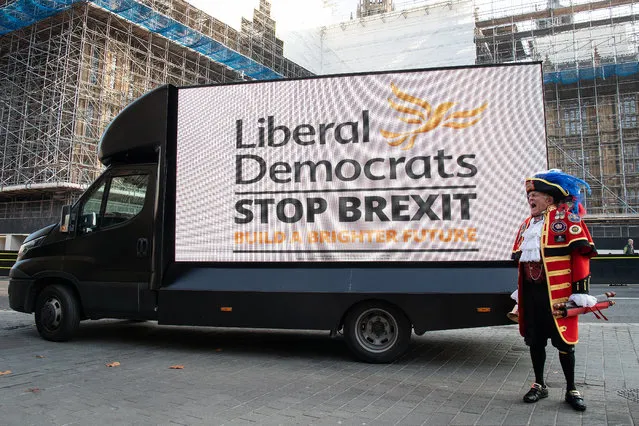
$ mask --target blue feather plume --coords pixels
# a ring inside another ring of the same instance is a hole
[[[591,191],[589,184],[583,180],[574,176],[568,174],[558,169],[551,169],[547,171],[535,174],[534,177],[539,178],[560,186],[569,193],[568,198],[574,203],[571,210],[575,213],[578,213],[579,209],[579,204],[583,203],[584,197],[581,189],[584,188],[589,195]]]

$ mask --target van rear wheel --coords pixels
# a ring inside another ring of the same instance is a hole
[[[79,327],[80,317],[80,310],[79,303],[75,296],[69,288],[65,286],[56,284],[45,287],[37,297],[35,309],[35,320],[37,329],[42,338],[47,340],[60,342],[70,340]]]
[[[392,305],[379,301],[371,301],[357,305],[347,313],[344,323],[344,333],[347,345],[357,358],[366,362],[375,363],[385,363],[392,362],[404,353],[409,346],[412,330],[411,323],[403,312]]]

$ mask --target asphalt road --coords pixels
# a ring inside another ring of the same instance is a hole
[[[591,295],[597,295],[611,291],[616,293],[615,299],[616,303],[613,307],[601,312],[608,318],[608,323],[639,323],[639,285],[616,286],[602,285],[591,285]],[[595,323],[607,322],[604,320],[598,319],[592,314],[587,314],[580,317],[580,322]]]
[[[5,277],[1,277],[3,278],[0,278],[0,310],[7,310],[11,308],[9,308],[8,293],[7,294],[8,287],[8,281]]]

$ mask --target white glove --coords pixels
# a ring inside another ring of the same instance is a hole
[[[569,297],[569,301],[574,302],[577,306],[582,307],[592,307],[596,305],[597,301],[596,297],[586,294],[573,294]]]
[[[518,302],[518,290],[515,290],[510,296],[514,301]]]

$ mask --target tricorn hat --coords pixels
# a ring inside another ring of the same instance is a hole
[[[567,191],[559,185],[545,179],[535,176],[536,177],[526,178],[526,191],[527,193],[535,191],[547,194],[553,197],[556,202],[562,201],[569,196],[568,191]]]
[[[526,192],[536,191],[548,194],[552,196],[556,202],[568,201],[569,202],[574,202],[574,211],[577,212],[579,205],[583,199],[581,191],[582,186],[590,194],[590,186],[583,180],[563,172],[558,169],[550,169],[548,171],[537,173],[532,177],[526,178]]]

